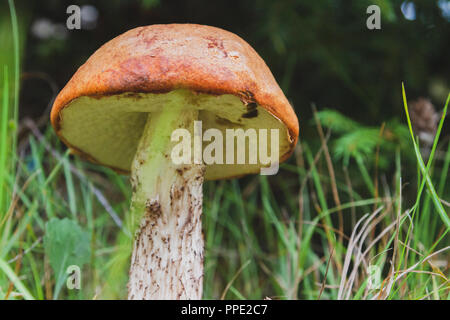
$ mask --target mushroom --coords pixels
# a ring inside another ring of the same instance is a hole
[[[231,178],[259,172],[268,162],[242,163],[205,162],[198,158],[198,150],[194,150],[190,156],[193,161],[182,164],[173,162],[173,151],[177,144],[173,134],[179,128],[192,135],[198,129],[193,139],[194,148],[202,148],[208,139],[198,137],[209,128],[216,129],[215,133],[224,133],[229,129],[270,129],[279,132],[277,153],[279,162],[289,158],[298,139],[298,121],[295,113],[265,63],[249,44],[233,33],[214,27],[191,24],[170,24],[139,27],[126,32],[103,45],[80,67],[56,98],[51,113],[51,122],[58,136],[73,152],[90,161],[112,168],[118,172],[131,175],[132,194],[131,213],[136,221],[140,220],[135,237],[129,275],[128,299],[198,299],[202,298],[204,244],[201,224],[202,202],[202,186],[204,181]],[[233,152],[233,157],[240,152],[235,146],[226,153]]]

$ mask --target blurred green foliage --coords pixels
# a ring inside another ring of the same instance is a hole
[[[395,119],[387,122],[382,128],[378,127],[372,127],[363,125],[345,116],[336,110],[325,109],[317,113],[318,118],[324,128],[328,129],[335,134],[332,144],[333,154],[336,160],[342,160],[343,166],[348,166],[350,158],[361,159],[367,159],[369,167],[373,166],[377,160],[378,166],[382,169],[388,169],[390,157],[395,153],[396,148],[404,152],[408,160],[414,160],[409,139],[409,133],[406,126]],[[373,156],[380,147],[383,151],[378,158]]]

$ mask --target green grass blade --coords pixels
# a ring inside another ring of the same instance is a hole
[[[5,177],[8,172],[7,167],[7,147],[9,144],[7,132],[8,118],[8,104],[9,100],[8,75],[8,69],[6,64],[4,67],[3,88],[2,97],[3,95],[2,104],[2,110],[0,122],[0,220],[3,216],[5,210],[6,212],[6,206],[4,203],[4,197],[6,193]]]

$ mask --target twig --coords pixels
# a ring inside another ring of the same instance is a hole
[[[14,262],[20,258],[21,258],[27,254],[32,250],[41,242],[43,237],[41,235],[31,246],[19,254],[17,255],[13,258],[8,261],[9,265],[10,264]]]
[[[341,207],[341,202],[339,196],[336,180],[335,174],[331,158],[327,144],[321,124],[317,116],[317,112],[315,104],[312,105],[315,120],[320,139],[323,146],[324,154],[327,165],[328,171],[330,176],[331,188],[333,196],[334,201],[337,207]],[[340,229],[339,243],[343,243],[343,237],[342,237],[344,225],[342,210],[338,210],[339,231]],[[336,265],[339,267],[339,264]]]
[[[226,294],[231,286],[232,284],[243,270],[250,264],[251,260],[249,260],[244,264],[242,265],[230,281],[227,285],[222,294],[220,299],[223,300],[225,299]]]

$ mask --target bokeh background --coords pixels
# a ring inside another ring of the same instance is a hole
[[[421,189],[422,177],[407,124],[402,96],[402,82],[405,86],[415,133],[420,138],[420,153],[424,160],[434,156],[433,180],[448,215],[450,187],[448,176],[450,158],[448,117],[440,131],[438,125],[450,88],[450,0],[361,0],[355,1],[333,0],[178,1],[156,0],[68,0],[14,1],[18,28],[11,21],[10,1],[0,0],[0,58],[2,111],[0,119],[10,128],[2,131],[1,142],[11,147],[10,161],[0,156],[0,194],[0,277],[0,297],[10,298],[122,298],[126,296],[126,274],[130,245],[130,232],[125,230],[130,193],[127,178],[72,157],[55,136],[49,124],[49,114],[54,98],[77,69],[105,42],[134,27],[163,23],[196,23],[220,27],[239,35],[255,48],[268,65],[296,112],[300,123],[300,142],[294,155],[275,177],[250,177],[229,182],[209,182],[205,184],[204,224],[206,245],[205,298],[270,298],[336,299],[348,292],[348,298],[448,298],[450,294],[448,278],[448,251],[436,253],[432,264],[420,264],[424,274],[415,275],[379,295],[367,287],[367,265],[376,260],[388,285],[394,274],[392,264],[399,273],[434,251],[445,249],[450,243],[441,213],[433,204],[436,198],[428,188]],[[86,284],[81,292],[66,290],[63,285],[66,262],[61,263],[56,238],[72,236],[74,247],[62,248],[72,254],[72,260],[82,265]],[[376,213],[360,247],[369,249],[367,261],[351,252],[351,235],[358,220],[372,212]],[[80,5],[82,14],[82,30],[68,30],[66,8],[73,4]],[[374,3],[381,8],[381,30],[368,30],[366,8]],[[346,277],[344,259],[351,256],[349,267],[356,270],[352,277]],[[396,225],[400,218],[414,221],[414,231],[407,225]],[[437,130],[441,138],[434,154],[432,144]],[[84,242],[86,246],[78,250],[75,244]]]
[[[250,43],[267,63],[285,93],[295,108],[302,124],[311,114],[310,102],[315,102],[319,108],[324,107],[337,109],[365,123],[377,125],[390,117],[403,115],[400,85],[403,80],[406,84],[410,98],[421,96],[430,98],[437,106],[443,107],[449,87],[450,60],[448,56],[450,49],[450,11],[448,1],[399,1],[395,0],[345,1],[334,0],[308,1],[295,0],[279,1],[260,0],[254,1],[175,1],[153,0],[131,1],[73,1],[45,0],[40,2],[16,1],[23,32],[24,49],[23,56],[23,71],[31,73],[42,73],[58,90],[69,80],[72,75],[101,44],[130,29],[138,26],[162,23],[196,23],[220,27],[235,33]],[[21,96],[21,115],[41,116],[53,94],[48,84],[35,78],[24,81]],[[82,30],[68,30],[65,26],[67,17],[66,8],[71,4],[78,4],[82,10]],[[366,7],[376,3],[381,9],[381,30],[367,30],[366,25]],[[8,15],[8,10],[2,10],[3,14]]]

